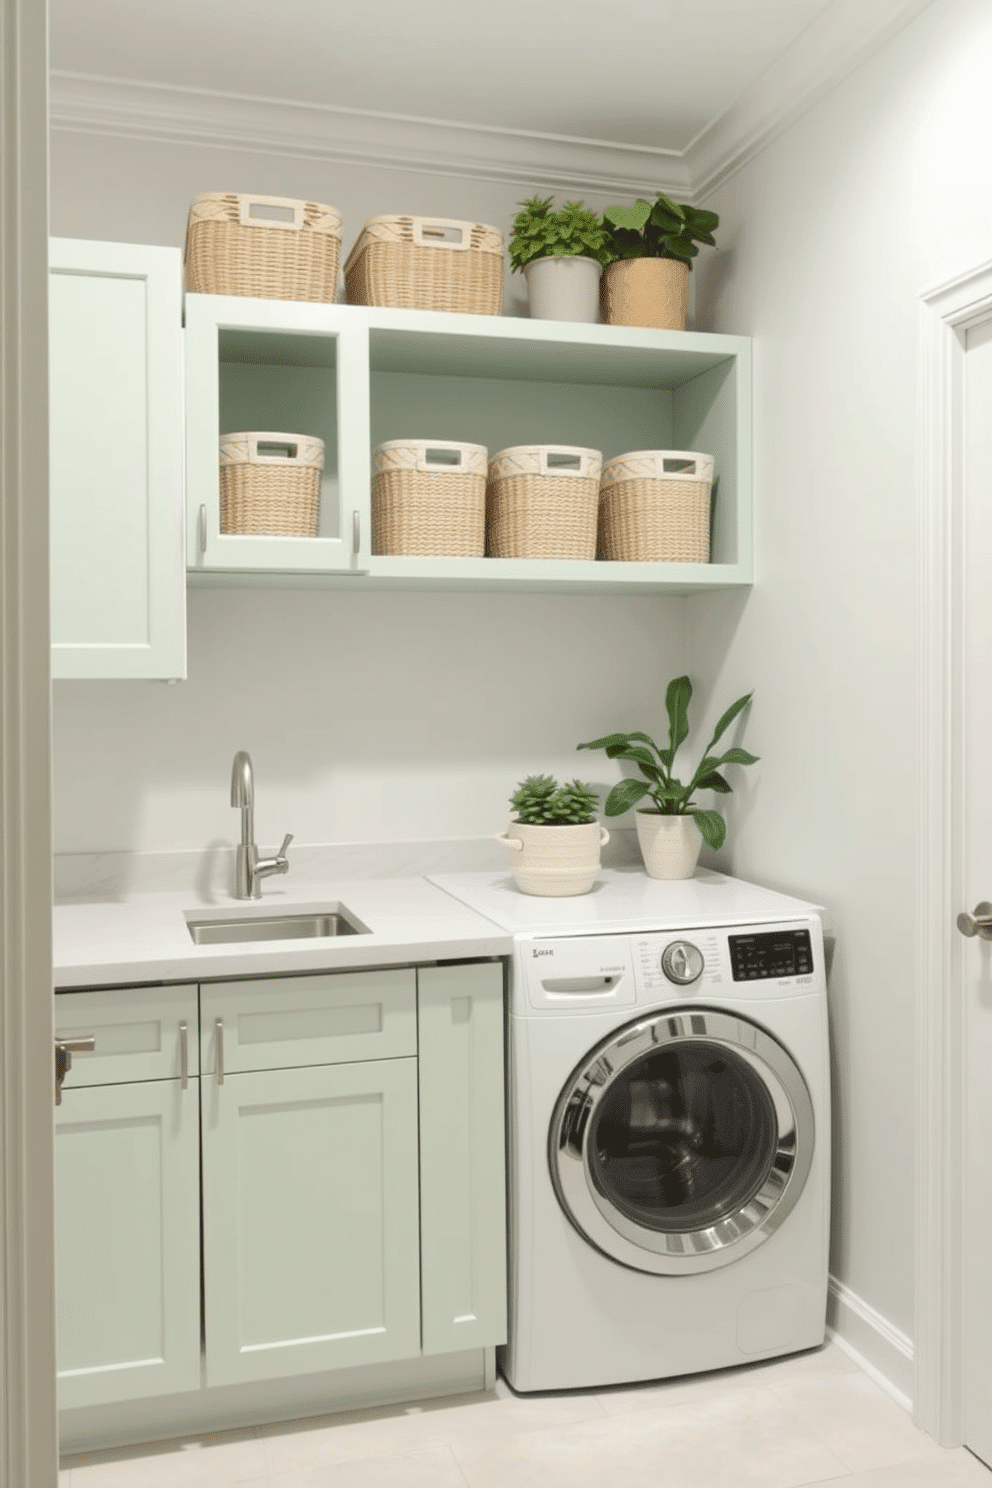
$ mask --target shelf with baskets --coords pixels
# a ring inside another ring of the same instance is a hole
[[[226,572],[276,576],[321,576],[383,587],[688,593],[751,584],[750,342],[745,338],[562,322],[199,295],[186,295],[188,564],[191,575],[215,582]],[[661,563],[590,559],[394,556],[372,552],[370,450],[386,441],[415,439],[483,444],[490,454],[523,444],[595,447],[607,460],[634,449],[699,451],[715,462],[709,563]],[[325,444],[318,537],[256,536],[221,531],[218,437],[253,429],[319,437]]]

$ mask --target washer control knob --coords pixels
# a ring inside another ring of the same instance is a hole
[[[686,941],[671,942],[664,950],[661,961],[662,969],[668,980],[679,985],[688,985],[699,978],[704,968],[704,959],[698,948]]]

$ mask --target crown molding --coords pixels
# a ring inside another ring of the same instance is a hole
[[[861,0],[833,0],[821,14],[750,88],[691,142],[682,156],[694,201],[700,201],[741,168],[895,34],[931,4],[933,0],[873,0],[869,7]]]
[[[750,88],[681,151],[312,104],[57,71],[50,75],[50,123],[57,130],[323,160],[349,165],[498,182],[531,189],[597,193],[619,198],[667,193],[691,202],[703,200],[931,3],[926,0],[832,0],[822,13]]]
[[[50,113],[51,129],[333,161],[343,164],[494,181],[525,187],[594,191],[613,196],[656,195],[660,190],[686,196],[689,186],[680,152],[599,141],[269,99],[54,71],[51,76]]]

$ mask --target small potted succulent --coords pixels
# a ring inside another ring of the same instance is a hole
[[[676,752],[689,734],[688,707],[693,688],[687,675],[671,680],[665,695],[670,728],[668,748],[662,749],[644,732],[616,733],[576,746],[580,749],[604,749],[608,756],[635,764],[644,779],[626,778],[611,789],[604,806],[606,816],[618,816],[648,796],[652,804],[634,813],[638,838],[648,875],[660,879],[692,878],[703,841],[718,850],[725,840],[726,826],[718,811],[701,809],[692,802],[695,791],[711,790],[724,795],[732,789],[720,771],[728,764],[753,765],[758,757],[741,748],[732,748],[717,756],[711,752],[726,730],[750,702],[752,693],[738,698],[719,719],[713,735],[689,783],[684,784],[672,774]]]
[[[601,289],[602,315],[606,323],[680,330],[685,329],[689,274],[699,243],[715,245],[713,233],[720,221],[717,213],[677,203],[662,194],[653,204],[641,198],[631,206],[611,206],[604,211],[603,218],[608,237],[603,259],[605,266]]]
[[[600,217],[579,201],[568,202],[560,209],[552,210],[552,199],[535,196],[519,203],[520,209],[513,221],[509,249],[512,271],[523,271],[527,282],[531,318],[594,322],[598,320],[600,275],[607,232]]]
[[[600,864],[600,849],[610,838],[597,819],[598,795],[592,786],[576,779],[561,785],[550,775],[532,775],[520,782],[509,800],[515,814],[508,831],[497,837],[513,854],[512,869],[518,889],[526,893],[549,896],[572,896],[590,891]]]

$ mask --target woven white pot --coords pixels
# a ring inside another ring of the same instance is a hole
[[[671,816],[649,811],[635,811],[635,820],[638,839],[647,872],[653,878],[671,880],[693,878],[702,844],[702,837],[692,815]]]
[[[550,256],[529,262],[523,270],[527,284],[531,318],[596,323],[599,319],[599,283],[603,268],[596,260],[575,256]]]
[[[583,894],[590,890],[600,866],[600,849],[609,839],[609,833],[595,821],[577,825],[541,825],[512,822],[507,832],[496,836],[511,852],[511,867],[517,886],[522,892],[537,895],[562,897]]]

